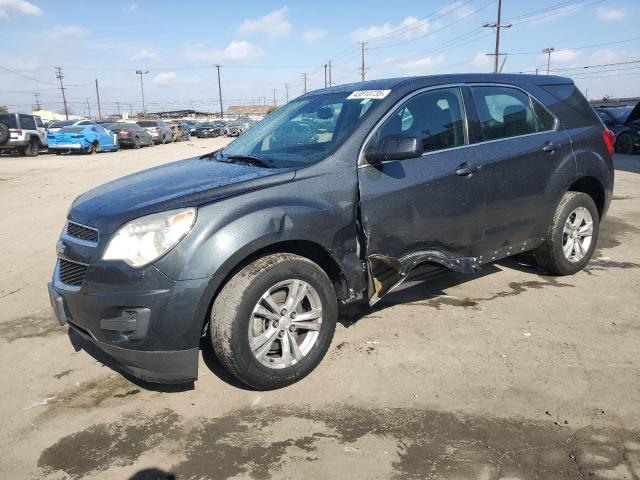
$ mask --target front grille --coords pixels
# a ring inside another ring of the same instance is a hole
[[[69,221],[67,224],[66,233],[71,237],[77,238],[86,241],[90,242],[97,243],[99,235],[97,230],[92,228]]]
[[[87,266],[60,258],[59,263],[59,277],[61,282],[67,285],[78,287],[80,287],[85,277],[87,270]]]

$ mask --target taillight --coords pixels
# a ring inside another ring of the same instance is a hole
[[[119,132],[119,135],[124,136],[128,136],[129,134],[129,132],[125,130],[123,130]]]
[[[18,129],[14,130],[14,132],[18,135],[22,135],[22,130]]]
[[[84,135],[82,134],[74,134],[70,136],[73,138],[84,138]]]
[[[611,157],[612,155],[613,158],[615,151],[615,133],[610,130],[605,128],[603,132],[603,139]]]

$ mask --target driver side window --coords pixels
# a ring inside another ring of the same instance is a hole
[[[376,133],[375,140],[378,144],[386,137],[413,137],[417,139],[425,152],[436,151],[459,146],[466,144],[466,137],[462,96],[459,88],[444,88],[446,89],[431,90],[413,96],[397,109],[382,125]]]

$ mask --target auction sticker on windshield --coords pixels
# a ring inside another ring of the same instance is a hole
[[[363,90],[361,91],[355,91],[350,94],[346,99],[382,99],[386,97],[392,90]]]

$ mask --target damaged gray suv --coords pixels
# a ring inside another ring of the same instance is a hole
[[[372,304],[399,286],[421,267],[473,273],[486,264],[523,251],[533,251],[540,266],[555,275],[570,275],[584,268],[593,253],[601,222],[610,202],[613,185],[613,138],[570,79],[550,76],[472,74],[390,79],[339,86],[305,94],[277,110],[225,148],[204,156],[171,163],[115,180],[81,195],[73,203],[57,247],[58,257],[49,291],[58,320],[117,360],[125,370],[147,381],[173,383],[196,380],[200,345],[209,341],[221,363],[238,379],[256,389],[274,389],[300,380],[317,366],[331,344],[340,304],[365,301]]]

